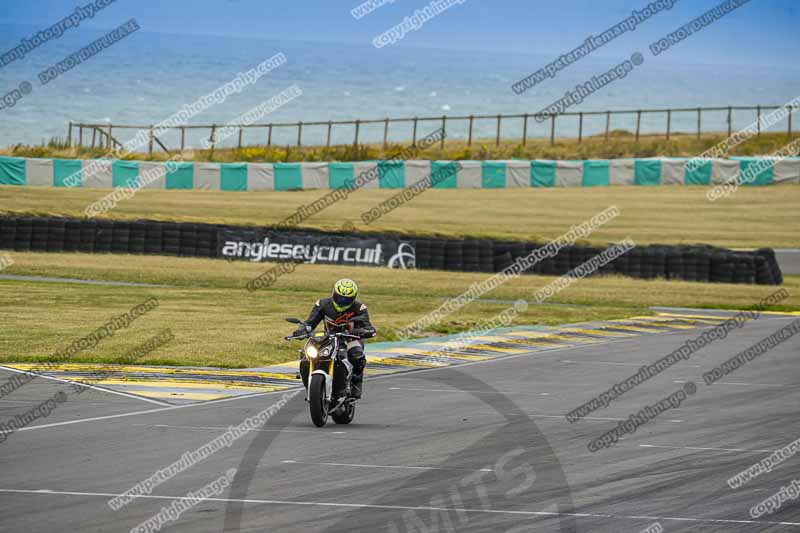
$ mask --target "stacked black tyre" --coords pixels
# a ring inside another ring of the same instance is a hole
[[[52,217],[0,217],[0,249],[20,251],[172,255],[184,257],[219,257],[218,234],[225,227],[219,225],[150,221],[116,221],[101,219],[72,219]],[[766,247],[753,252],[735,251],[703,245],[681,246],[651,245],[634,247],[593,273],[584,267],[579,274],[615,274],[644,279],[672,279],[705,282],[778,285],[784,281],[773,250]],[[534,252],[541,251],[542,245],[530,242],[463,239],[413,238],[416,252],[416,268],[452,271],[483,272],[502,272],[521,258],[530,257],[533,263],[523,274],[563,275],[601,254],[605,249],[585,246],[566,246],[551,258],[539,252],[539,260],[532,259]]]
[[[11,218],[0,218],[0,249],[12,250],[15,249],[15,245],[17,226],[17,219]]]

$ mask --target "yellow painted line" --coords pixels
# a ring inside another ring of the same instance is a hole
[[[614,337],[632,337],[637,336],[629,333],[615,332],[605,331],[597,329],[567,329],[566,332],[571,332],[582,333],[592,335],[596,335]]]
[[[676,317],[660,316],[635,316],[627,319],[628,320],[645,321],[662,322],[677,321],[675,320],[692,323],[698,322],[693,319],[685,319]]]
[[[487,356],[460,354],[455,352],[447,351],[442,352],[417,350],[412,348],[404,347],[399,347],[397,348],[392,348],[384,350],[381,350],[381,353],[398,353],[412,355],[440,357],[444,356],[449,358],[469,360],[474,361],[493,359]],[[368,360],[374,359],[369,357],[368,356]]]
[[[513,338],[509,336],[486,336],[482,337],[477,337],[477,339],[484,340],[492,342],[498,342],[531,346],[537,346],[550,345],[545,343],[538,343],[534,341],[529,341],[525,339],[517,338]]]
[[[490,335],[477,337],[473,337],[473,339],[492,343],[493,342],[510,343],[519,344],[524,342],[523,340],[509,337],[507,333],[496,335]]]
[[[672,324],[662,323],[652,323],[651,325],[655,327],[663,328],[684,329],[697,329],[697,326],[683,325]],[[641,326],[645,325],[644,321],[639,320],[639,321],[634,322],[633,326]]]
[[[77,379],[77,381],[94,385],[111,385],[134,386],[162,388],[191,389],[202,389],[244,391],[267,391],[282,390],[286,386],[279,385],[255,384],[252,386],[229,385],[222,382],[170,380],[147,380],[125,379],[107,379],[103,380]]]
[[[690,327],[695,328],[701,323],[696,320],[685,319],[681,319],[674,317],[656,317],[652,318],[638,317],[633,317],[628,320],[638,323],[643,323],[655,325],[674,325],[684,327]],[[682,324],[672,324],[676,322],[682,322]]]
[[[656,332],[652,329],[642,328],[638,328],[633,326],[629,326],[618,324],[608,325],[616,329],[620,329],[630,331],[635,331],[645,333],[652,333]]]
[[[513,338],[509,336],[504,338],[503,342],[514,344],[518,344],[533,347],[539,346],[540,347],[546,347],[553,346],[553,343],[539,342],[531,340],[527,337],[517,338]]]
[[[711,322],[718,322],[726,320],[731,317],[723,317],[711,315],[703,315],[683,314],[669,313],[659,312],[659,316],[667,316],[676,317],[697,319],[702,321]]]
[[[468,354],[464,354],[453,351],[451,352],[438,353],[436,352],[429,352],[433,355],[442,355],[447,358],[458,359],[469,361],[481,361],[493,359],[492,357],[488,356]]]
[[[489,342],[508,342],[507,337],[500,335],[485,335],[483,336],[479,336],[471,337],[471,339],[480,341]]]
[[[204,400],[212,400],[224,398],[231,396],[230,394],[219,394],[197,393],[172,393],[165,391],[126,391],[128,393],[151,398],[172,399],[182,399],[203,401]]]
[[[465,344],[464,342],[454,341],[443,341],[439,342],[432,341],[419,344],[430,345],[441,347],[447,347],[459,349],[471,349],[493,351],[511,353],[517,353],[518,349],[510,348],[493,347],[481,344]],[[521,353],[526,350],[522,350],[518,352]],[[504,340],[500,342],[508,342]]]
[[[468,349],[477,350],[483,350],[493,352],[507,353],[514,354],[525,353],[530,350],[518,348],[508,348],[493,346],[485,344],[479,344],[477,345],[473,345],[467,346]]]
[[[373,368],[369,368],[369,363],[367,364],[368,372],[366,373],[373,375],[378,375],[391,374],[396,372],[397,371],[391,370],[379,369]],[[368,357],[368,361],[372,360],[373,359]],[[297,383],[301,383],[299,379]]]
[[[99,373],[104,372],[137,372],[144,373],[177,374],[214,375],[227,376],[250,376],[272,378],[283,378],[285,374],[265,372],[235,371],[227,370],[191,369],[146,366],[107,365],[71,363],[63,363],[65,364],[49,365],[47,370],[64,371],[93,372]],[[29,370],[35,368],[40,368],[43,363],[14,363],[4,365],[9,367],[21,370]]]
[[[434,340],[419,344],[428,344],[443,347],[450,347],[459,348],[465,346],[464,341],[432,341]]]
[[[561,333],[553,336],[557,340],[562,340],[573,342],[586,343],[588,344],[601,342],[601,339],[588,338],[572,335],[566,335],[572,332],[562,331]]]
[[[657,324],[648,324],[644,322],[646,321],[640,320],[636,320],[632,318],[627,318],[625,319],[618,319],[608,320],[604,322],[607,324],[614,325],[618,324],[636,326],[643,327],[647,326],[658,327],[665,327]],[[624,324],[627,322],[631,322],[633,324]]]
[[[405,359],[391,358],[368,358],[368,363],[382,364],[403,366],[416,367],[430,368],[442,366],[449,366],[445,363],[438,363],[424,362]]]
[[[540,342],[529,340],[521,340],[520,342],[525,345],[529,346],[538,347],[551,347],[558,346],[558,344],[551,343],[547,342]],[[569,345],[565,343],[564,345]]]
[[[600,341],[593,339],[589,339],[572,336],[567,336],[556,333],[537,333],[535,336],[529,333],[517,332],[509,332],[506,334],[515,336],[520,335],[524,337],[529,337],[539,339],[547,339],[559,341],[585,343],[595,343]],[[552,346],[552,344],[546,344],[546,346]]]
[[[503,334],[506,335],[518,336],[528,338],[536,338],[548,335],[548,333],[539,331],[511,331]]]

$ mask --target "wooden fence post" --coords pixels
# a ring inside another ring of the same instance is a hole
[[[154,136],[153,125],[149,125],[149,145],[148,152],[150,156],[152,156],[153,150]],[[213,134],[212,132],[212,136],[213,138]],[[212,149],[213,151],[213,146]]]
[[[72,146],[73,126],[73,122],[70,120],[68,124],[68,132],[66,144],[68,148]]]
[[[360,121],[358,118],[355,122],[355,131],[354,142],[354,146],[358,146],[359,135],[360,125]]]
[[[271,122],[268,126],[268,142],[267,146],[270,147],[271,147],[272,141],[273,125]]]
[[[727,112],[727,134],[729,138],[732,134],[732,106],[729,106]]]
[[[185,127],[181,127],[181,152],[183,152],[185,148]]]
[[[579,112],[579,128],[578,141],[579,145],[582,141],[583,125],[583,112]]]
[[[442,117],[442,132],[440,144],[440,148],[444,150],[445,143],[446,121],[446,117],[444,114]]]
[[[330,148],[331,138],[332,123],[330,120],[327,125],[327,131],[326,148],[328,149]]]
[[[760,123],[761,115],[761,107],[759,104],[757,107],[757,135],[760,136],[761,134],[761,121]]]
[[[213,151],[214,153],[216,138],[215,140],[216,129],[216,125],[212,125],[210,135],[210,145],[211,155],[213,158]]]
[[[388,134],[389,122],[389,118],[386,118],[384,124],[383,146],[384,150],[387,149],[388,145]]]
[[[469,121],[468,142],[468,146],[472,146],[473,130],[474,116],[470,114]]]
[[[522,147],[526,146],[527,135],[528,119],[528,115],[529,117],[528,113],[524,114],[523,123],[523,128]]]
[[[701,135],[701,108],[697,108],[697,138],[700,139]]]
[[[502,115],[498,114],[497,117],[496,141],[496,146],[499,146],[500,144],[501,121]]]
[[[412,144],[412,146],[416,147],[417,128],[418,122],[418,118],[414,116],[413,123]]]
[[[668,142],[670,138],[671,124],[671,109],[667,109],[667,124],[666,135],[666,139]]]
[[[298,124],[297,145],[299,148],[302,144],[302,129],[303,123],[301,120]]]
[[[642,112],[641,110],[637,110],[637,121],[636,125],[635,142],[639,142],[640,135],[640,131],[641,119]]]
[[[550,144],[554,146],[555,132],[555,120],[556,116],[555,114],[551,114],[551,123]]]

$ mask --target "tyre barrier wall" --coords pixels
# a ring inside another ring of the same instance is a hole
[[[234,163],[176,162],[168,166],[163,162],[116,160],[72,160],[0,157],[0,185],[14,185],[99,188],[136,187],[151,189],[192,189],[234,191],[332,189],[351,187],[355,176],[365,177],[364,188],[401,189],[429,176],[438,169],[451,167],[453,176],[436,183],[433,188],[448,189],[479,189],[557,187],[585,187],[627,185],[718,185],[737,178],[751,166],[761,162],[764,158],[748,157],[735,157],[728,159],[710,159],[693,170],[686,169],[686,158],[659,158],[565,161],[542,160],[460,161],[460,169],[451,161],[387,161],[276,163]],[[758,186],[785,183],[800,184],[800,158],[788,157],[771,164],[744,185]]]
[[[413,246],[412,256],[401,263],[406,267],[452,271],[481,272],[500,272],[515,260],[544,245],[532,242],[425,238],[392,234],[329,233],[307,230],[276,230],[262,228],[193,223],[177,223],[145,220],[133,221],[31,217],[0,217],[0,248],[14,251],[146,254],[193,257],[222,258],[225,235],[250,232],[263,235],[265,230],[286,240],[316,237],[321,242],[333,239],[345,243],[349,237],[354,244],[369,238]],[[641,279],[674,279],[690,281],[778,285],[784,281],[772,248],[764,248],[754,251],[736,251],[704,245],[649,245],[637,246],[600,269],[597,274],[618,274]],[[571,246],[561,249],[556,256],[538,262],[526,273],[549,275],[563,275],[604,250],[598,247]]]

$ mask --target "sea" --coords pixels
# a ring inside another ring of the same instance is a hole
[[[0,146],[44,143],[53,138],[66,138],[68,121],[144,126],[161,122],[175,112],[278,53],[284,53],[287,62],[237,94],[191,118],[189,125],[225,124],[295,84],[303,93],[258,121],[278,123],[341,120],[537,113],[579,84],[620,62],[620,58],[592,54],[519,96],[510,88],[513,84],[554,59],[546,55],[418,48],[402,43],[377,50],[368,44],[326,43],[136,32],[43,85],[37,75],[96,39],[99,32],[77,29],[32,51],[23,58],[0,68],[0,96],[28,81],[33,89],[12,106],[0,110]],[[800,68],[757,66],[676,64],[645,53],[645,62],[627,75],[590,95],[569,111],[591,111],[771,105],[782,105],[800,93]],[[0,25],[0,51],[5,52],[30,33],[33,27]],[[696,112],[672,114],[671,131],[694,132],[697,126]],[[327,126],[307,126],[303,128],[302,144],[324,144],[327,139]],[[727,130],[726,112],[703,113],[702,130]],[[271,141],[278,146],[297,143],[297,127],[275,127]],[[497,119],[475,120],[473,138],[495,139]],[[384,124],[361,125],[359,135],[360,142],[378,142],[383,139]],[[354,125],[340,125],[332,127],[332,144],[345,144],[353,142]],[[665,131],[666,115],[643,115],[642,133]],[[411,138],[411,121],[389,126],[389,141],[404,142]],[[556,136],[577,137],[577,117],[558,119]],[[522,119],[508,119],[501,123],[501,137],[521,137]],[[605,127],[605,116],[585,117],[583,135],[599,134]],[[447,122],[448,138],[467,138],[468,121],[452,121]],[[267,143],[267,129],[245,130],[243,141],[247,145]],[[612,117],[611,129],[634,130],[637,120],[634,115]],[[529,120],[528,134],[530,138],[550,136],[550,124]],[[197,147],[210,133],[206,130],[189,130],[185,144]],[[734,129],[755,121],[755,112],[734,112]],[[440,127],[440,120],[419,123],[418,138]],[[161,138],[169,148],[181,142],[174,130]],[[137,131],[114,130],[123,143]],[[233,146],[239,139],[234,135],[221,144]],[[785,120],[773,128],[786,129]]]

